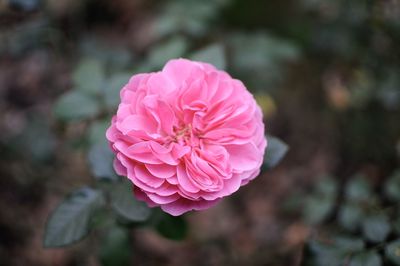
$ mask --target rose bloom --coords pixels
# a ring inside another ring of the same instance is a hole
[[[134,75],[120,92],[121,102],[106,135],[115,154],[114,168],[119,175],[126,176],[132,182],[135,196],[139,199],[146,202],[150,207],[159,206],[167,213],[176,216],[191,210],[202,210],[214,205],[222,198],[232,194],[259,174],[267,142],[264,133],[264,127],[261,110],[253,97],[247,90],[241,81],[234,79],[228,74],[207,63],[192,61],[185,59],[175,59],[168,61],[162,71],[158,72]]]

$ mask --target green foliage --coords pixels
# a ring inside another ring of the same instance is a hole
[[[99,256],[102,266],[123,266],[130,265],[132,254],[132,249],[129,236],[129,232],[127,229],[115,226],[106,231],[101,241],[101,244],[99,252]]]
[[[308,252],[306,255],[306,265],[315,266],[323,266],[330,265],[334,266],[341,265],[351,265],[356,266],[361,265],[365,266],[366,265],[377,266],[382,265],[382,258],[376,251],[367,249],[362,239],[345,237],[337,237],[330,241],[323,242],[318,240],[311,240],[308,244]]]
[[[46,226],[44,238],[44,247],[59,247],[71,244],[81,239],[87,235],[90,230],[90,225],[91,219],[95,211],[101,207],[104,203],[104,199],[101,192],[90,188],[81,188],[70,195],[56,208],[49,218]]]
[[[363,233],[366,239],[372,242],[381,242],[385,240],[390,232],[391,228],[388,220],[386,216],[382,215],[377,215],[368,217],[363,221],[362,225]]]
[[[341,265],[351,251],[348,251],[342,248],[342,246],[334,241],[332,243],[328,243],[316,240],[311,240],[308,244],[308,251],[307,255],[309,255],[308,262],[307,260],[307,265],[318,266],[332,266]],[[351,240],[354,242],[351,246],[353,250],[358,251],[363,248],[363,243],[358,240]]]
[[[55,105],[54,110],[55,117],[61,120],[67,121],[72,120],[78,120],[92,118],[100,111],[100,107],[98,103],[94,98],[79,91],[69,91],[60,97],[57,101]]]
[[[72,74],[72,80],[74,85],[76,89],[88,94],[96,95],[100,92],[104,85],[104,73],[105,71],[104,66],[101,61],[95,59],[89,58],[84,58],[78,65]]]
[[[115,73],[117,74],[111,76],[107,81],[107,85],[103,92],[105,105],[111,110],[115,109],[118,105],[120,101],[120,92],[124,85],[127,84],[131,76],[132,76],[131,73]]]
[[[345,197],[348,201],[353,202],[361,203],[369,200],[372,194],[370,185],[367,181],[363,176],[354,176],[349,182],[346,186],[345,189]]]
[[[339,212],[338,215],[338,223],[345,229],[349,231],[356,231],[360,226],[363,219],[364,213],[361,207],[357,204],[352,204],[348,203],[340,206]]]
[[[176,217],[166,214],[162,214],[158,219],[155,227],[158,232],[163,236],[170,239],[175,240],[181,240],[185,238],[187,234],[188,230],[188,227],[186,222],[182,216],[178,216]]]
[[[136,222],[143,222],[147,220],[151,215],[151,211],[144,202],[139,201],[134,197],[132,189],[132,184],[128,181],[124,181],[116,184],[112,186],[111,195],[111,203],[112,207],[116,213],[129,221]]]
[[[349,266],[381,266],[382,264],[382,260],[378,253],[373,251],[369,251],[371,252],[360,253],[355,255],[351,258]]]
[[[11,7],[12,6],[16,10],[28,12],[33,11],[38,9],[41,3],[41,1],[39,0],[10,0],[8,1]]]
[[[349,253],[359,252],[365,249],[365,242],[361,239],[360,238],[339,236],[340,237],[335,237],[333,242],[335,246],[341,249],[346,253],[346,252]]]
[[[89,129],[88,131],[88,135],[89,141],[91,145],[101,145],[108,144],[106,137],[105,139],[106,131],[111,124],[111,120],[110,119],[106,119],[104,120],[99,120],[95,121],[91,124]]]
[[[249,87],[260,91],[271,90],[274,85],[284,76],[284,63],[296,60],[299,56],[299,49],[293,44],[285,40],[277,38],[269,34],[261,32],[254,33],[237,33],[229,37],[229,42],[231,53],[232,71],[241,77]]]
[[[399,108],[400,104],[400,92],[399,88],[400,84],[400,79],[398,73],[398,69],[390,69],[385,74],[381,84],[380,89],[377,93],[377,97],[387,109],[391,110],[395,110]]]
[[[175,36],[168,39],[168,40],[158,44],[151,49],[149,53],[146,61],[144,65],[144,70],[148,69],[151,70],[155,69],[159,69],[169,60],[173,58],[178,58],[183,56],[187,50],[188,43],[186,39],[180,36]]]
[[[307,223],[313,224],[317,224],[321,222],[329,216],[332,212],[336,201],[338,188],[337,184],[333,179],[329,177],[324,177],[318,184],[314,193],[305,199],[304,212],[304,218]]]
[[[54,107],[54,113],[56,118],[63,121],[78,121],[92,119],[100,116],[106,110],[114,111],[118,105],[120,99],[119,94],[122,87],[127,84],[132,74],[124,72],[117,72],[111,75],[106,75],[106,63],[90,57],[84,57],[77,65],[72,74],[73,89],[60,96]]]
[[[385,257],[391,262],[395,265],[400,265],[400,239],[393,241],[388,244],[385,249]]]
[[[49,123],[45,121],[40,117],[33,116],[29,118],[27,126],[27,130],[22,131],[16,138],[11,140],[12,146],[16,147],[22,151],[23,155],[32,160],[36,162],[45,162],[49,161],[53,158],[56,147],[56,139],[52,131],[51,131]]]
[[[117,181],[117,176],[114,171],[113,166],[114,155],[109,146],[104,144],[102,145],[94,145],[89,149],[88,156],[89,165],[92,173],[94,177],[101,179],[106,179],[112,181]]]
[[[268,169],[275,167],[283,158],[289,149],[288,145],[283,142],[283,141],[276,137],[271,136],[267,136],[268,145],[265,153],[264,158],[263,168]]]
[[[396,265],[400,265],[400,241],[385,242],[395,234],[398,238],[400,232],[398,228],[399,214],[397,209],[397,205],[392,205],[386,206],[384,201],[378,200],[380,195],[374,190],[370,182],[364,177],[360,175],[356,175],[349,179],[344,188],[344,192],[341,199],[338,188],[338,182],[331,178],[328,182],[324,179],[317,183],[312,194],[305,201],[304,216],[306,221],[310,222],[310,218],[316,224],[321,226],[320,231],[324,236],[323,238],[317,235],[308,242],[308,254],[305,259],[305,265],[325,266],[326,265],[340,265],[344,264],[353,265],[383,265],[386,259]],[[324,197],[333,197],[337,200],[342,203],[339,207],[337,213],[330,211],[329,216],[335,218],[328,221],[320,218],[327,208],[324,204]],[[386,195],[389,187],[396,185],[398,171],[397,171],[389,177],[384,185]],[[397,190],[393,189],[390,193],[390,198],[394,199],[398,196]],[[381,256],[381,250],[385,250],[385,260]],[[339,232],[344,236],[339,238],[334,235]],[[324,233],[324,223],[330,229],[325,231],[326,235]]]
[[[391,175],[385,184],[384,189],[386,195],[388,199],[394,202],[396,202],[400,201],[400,171],[396,171],[393,175]]]
[[[192,60],[200,61],[209,63],[215,66],[216,68],[221,69],[225,69],[226,67],[225,49],[224,48],[221,44],[215,43],[217,44],[212,44],[200,50],[195,52],[191,57]]]
[[[154,35],[160,38],[176,33],[184,33],[196,37],[204,36],[207,33],[210,21],[217,15],[219,8],[223,6],[225,1],[218,1],[213,0],[207,1],[183,0],[179,0],[175,1],[169,1],[167,5],[165,5],[162,13],[156,19],[154,27]]]

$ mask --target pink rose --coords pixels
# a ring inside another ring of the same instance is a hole
[[[218,202],[221,198],[232,194],[259,174],[267,142],[265,138],[261,110],[252,96],[247,90],[241,81],[234,79],[226,72],[218,70],[210,64],[182,59],[169,60],[161,72],[134,75],[121,91],[121,102],[106,135],[116,156],[114,163],[115,170],[120,175],[127,176],[134,186],[134,192],[137,198],[146,202],[150,207],[159,206],[167,213],[177,216],[189,211],[206,209]]]

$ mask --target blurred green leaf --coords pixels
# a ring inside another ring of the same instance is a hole
[[[308,248],[310,252],[311,257],[310,257],[307,265],[320,266],[335,266],[342,265],[346,256],[343,250],[333,245],[331,245],[314,240],[311,240],[308,244]]]
[[[329,216],[332,212],[335,206],[338,191],[338,187],[337,183],[333,178],[329,177],[324,177],[318,181],[312,194],[305,199],[304,204],[303,216],[305,221],[310,224],[316,224],[320,223]]]
[[[306,263],[303,265],[322,266],[333,266],[344,265],[345,262],[348,261],[349,255],[353,253],[357,253],[363,251],[365,247],[365,243],[359,238],[352,237],[346,236],[339,236],[325,242],[313,239],[309,241],[308,246],[308,255],[306,252],[305,259]]]
[[[354,237],[342,236],[338,236],[340,237],[335,237],[334,241],[334,245],[339,248],[346,252],[350,253],[351,252],[357,252],[361,251],[365,248],[365,244],[363,240],[359,238]]]
[[[400,239],[399,239],[389,243],[385,248],[385,257],[392,263],[396,265],[400,265]]]
[[[105,41],[98,35],[86,34],[79,39],[79,47],[80,53],[86,56],[86,58],[98,60],[103,66],[107,66],[107,69],[111,69],[113,71],[126,69],[126,68],[131,66],[134,62],[135,58],[134,54],[128,48],[128,47],[116,45],[115,43],[111,44]]]
[[[395,110],[399,108],[400,104],[400,79],[398,73],[398,69],[390,69],[386,74],[384,78],[384,79],[380,85],[380,90],[376,93],[378,93],[378,98],[388,110]]]
[[[377,216],[372,216],[368,217],[364,220],[362,224],[363,234],[365,238],[372,242],[380,242],[384,241],[387,237],[391,230],[391,227],[386,216],[382,215],[375,215]]]
[[[176,36],[153,47],[150,52],[146,61],[145,66],[151,69],[158,69],[162,67],[167,61],[174,58],[178,58],[183,56],[187,49],[187,42],[185,38],[178,36]]]
[[[391,201],[396,202],[400,201],[400,170],[398,170],[394,173],[393,173],[385,183],[384,186],[384,191],[386,195]]]
[[[354,231],[358,229],[361,224],[361,222],[363,219],[363,211],[359,205],[347,203],[341,206],[339,210],[338,217],[338,221],[341,226],[346,229],[350,231]]]
[[[326,197],[310,196],[305,200],[304,211],[303,215],[306,222],[310,224],[317,224],[321,222],[329,216],[332,212],[335,205],[335,198],[330,197]]]
[[[371,79],[371,74],[370,74],[365,71],[360,70],[355,73],[357,74],[356,75],[355,80],[351,83],[350,88],[350,101],[352,105],[353,106],[359,108],[360,108],[367,105],[375,95],[376,91],[376,86]]]
[[[382,260],[380,256],[377,252],[373,251],[369,251],[371,252],[359,253],[361,254],[356,254],[351,258],[349,266],[381,266],[382,264]]]
[[[235,67],[245,70],[253,70],[259,67],[271,67],[275,64],[288,60],[293,60],[297,58],[299,54],[298,48],[286,40],[274,37],[266,33],[258,32],[259,33],[243,34],[236,34],[231,37],[231,42],[233,50],[232,60]],[[242,48],[246,47],[246,49]]]
[[[316,186],[315,191],[317,194],[326,197],[336,197],[338,192],[338,185],[336,181],[331,177],[324,177],[320,180],[319,180]]]
[[[283,80],[285,73],[284,67],[286,63],[294,61],[299,57],[300,53],[299,49],[292,43],[288,40],[278,38],[264,32],[256,32],[254,33],[236,33],[228,37],[228,41],[230,54],[230,65],[233,72],[243,79],[248,87],[261,91],[271,90],[276,86],[276,82]]]
[[[106,88],[104,90],[104,100],[107,107],[111,109],[115,109],[117,108],[119,103],[120,103],[120,92],[124,85],[128,83],[131,76],[129,73],[119,73],[112,76],[108,80]]]
[[[104,199],[102,193],[99,191],[85,187],[87,188],[82,188],[74,192],[63,201],[53,212],[48,219],[45,230],[44,241],[44,247],[59,247],[71,244],[81,239],[88,234],[90,227],[90,222],[92,214],[100,207],[104,204]]]
[[[108,144],[108,142],[106,138],[106,131],[111,124],[111,119],[107,119],[105,120],[97,120],[92,123],[89,129],[89,141],[91,145],[97,145]]]
[[[392,226],[395,233],[399,236],[400,236],[400,216],[396,217],[392,223]]]
[[[119,179],[118,178],[114,170],[113,165],[113,161],[115,156],[111,149],[108,145],[93,145],[90,149],[88,153],[88,159],[91,171],[94,176],[99,179],[103,179],[111,181],[115,181]]]
[[[156,230],[163,236],[170,239],[175,240],[181,240],[185,238],[187,234],[188,228],[186,221],[180,216],[175,217],[164,213],[163,214],[161,218],[158,222],[156,226]]]
[[[216,17],[219,7],[223,4],[222,1],[200,1],[187,0],[183,1],[176,1],[168,2],[163,11],[157,18],[154,25],[154,32],[158,38],[161,38],[171,34],[182,33],[197,37],[203,36],[207,32],[210,20]]]
[[[345,195],[348,200],[353,201],[368,201],[371,197],[372,192],[371,187],[368,181],[362,176],[355,176],[348,182],[345,188]]]
[[[209,63],[215,66],[216,68],[221,69],[225,69],[226,67],[226,63],[225,52],[224,47],[220,44],[216,43],[208,46],[200,50],[195,52],[191,57],[192,60],[204,62]]]
[[[120,227],[114,226],[108,231],[102,240],[99,253],[99,257],[101,262],[101,265],[106,266],[125,266],[131,264],[131,259],[132,249],[129,238],[129,231]]]
[[[29,117],[28,123],[25,129],[16,138],[12,140],[10,144],[17,148],[26,156],[36,161],[43,162],[52,158],[54,154],[56,147],[56,139],[53,133],[50,129],[49,124],[41,117],[33,115]]]
[[[276,137],[271,136],[267,136],[268,143],[267,148],[265,153],[263,167],[267,168],[265,169],[270,169],[276,166],[283,158],[289,149],[288,145],[283,142],[283,141]]]
[[[72,72],[72,77],[75,88],[83,92],[90,94],[95,95],[100,92],[104,85],[104,67],[102,63],[98,60],[90,58],[84,58],[77,66],[73,73]]]
[[[143,202],[137,200],[134,196],[132,189],[132,184],[128,181],[122,181],[112,187],[111,196],[111,201],[112,207],[118,215],[120,215],[124,218],[134,222],[142,222],[146,220],[150,217],[151,213],[151,209]]]
[[[95,99],[78,91],[70,91],[60,96],[54,107],[54,113],[57,118],[64,121],[73,120],[77,120],[89,118],[93,117],[99,113],[100,109],[99,105]]]
[[[45,16],[39,16],[26,21],[22,21],[13,27],[4,27],[1,32],[0,37],[0,53],[8,53],[14,56],[23,56],[26,52],[41,48],[47,47],[55,41],[59,41],[61,36],[61,31],[53,27],[51,22],[49,18]],[[43,48],[43,53],[45,50]]]
[[[37,10],[40,6],[41,5],[41,1],[39,0],[8,0],[8,4],[14,9],[19,11],[30,12]]]

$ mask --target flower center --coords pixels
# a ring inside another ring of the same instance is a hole
[[[199,139],[197,135],[193,130],[191,124],[189,124],[182,127],[176,128],[174,128],[174,132],[175,134],[173,137],[173,141],[178,143],[182,145],[192,146],[198,146],[199,144]]]
[[[192,127],[191,126],[190,124],[182,128],[177,128],[179,129],[174,130],[175,134],[175,138],[178,140],[182,139],[186,137],[190,136]]]

